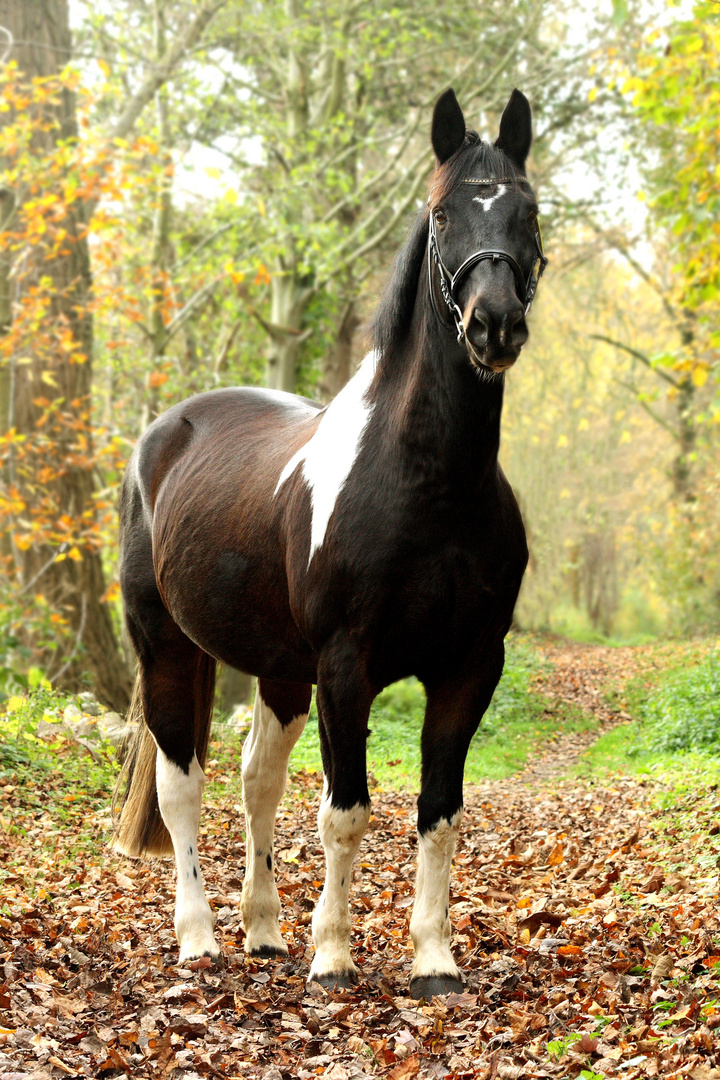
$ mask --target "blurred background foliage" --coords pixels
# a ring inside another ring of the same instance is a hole
[[[431,174],[428,121],[436,94],[453,84],[471,125],[490,138],[513,85],[532,100],[536,133],[529,175],[539,194],[549,267],[533,313],[530,342],[509,378],[501,460],[522,504],[532,557],[516,616],[520,626],[601,638],[711,633],[720,629],[718,319],[720,303],[719,5],[707,2],[669,6],[661,0],[578,5],[561,0],[458,0],[448,9],[419,0],[388,5],[369,0],[124,0],[120,3],[0,0],[0,467],[0,666],[6,687],[32,669],[73,690],[88,683],[105,703],[123,709],[131,686],[115,581],[118,484],[133,442],[153,416],[187,395],[225,384],[264,384],[328,400],[343,386],[367,347],[364,327]]]

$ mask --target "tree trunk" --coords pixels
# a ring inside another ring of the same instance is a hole
[[[269,343],[267,353],[267,386],[272,389],[296,392],[297,366],[300,350],[308,335],[302,331],[305,312],[313,291],[299,281],[293,256],[289,255],[281,260],[271,282],[271,322],[263,325],[269,335]]]
[[[152,277],[151,292],[150,341],[150,363],[144,404],[141,413],[140,434],[160,412],[159,388],[164,383],[164,375],[161,369],[167,344],[166,314],[167,310],[168,270],[170,255],[170,237],[172,218],[172,159],[167,100],[167,88],[164,84],[156,91],[155,100],[158,130],[161,142],[163,166],[159,176],[153,225],[153,235],[150,264]],[[155,0],[154,8],[156,59],[158,63],[167,50],[164,0]]]
[[[91,540],[94,520],[91,431],[90,422],[93,328],[90,309],[91,275],[86,230],[86,209],[80,200],[65,208],[61,224],[68,237],[60,252],[49,259],[41,244],[28,244],[18,257],[23,259],[22,274],[16,275],[11,303],[14,312],[32,288],[40,286],[50,305],[41,332],[23,339],[24,363],[15,365],[12,374],[11,421],[30,446],[37,446],[36,458],[26,458],[24,467],[13,479],[31,512],[43,498],[50,514],[82,523],[90,541],[73,547],[73,557],[51,561],[58,548],[42,541],[15,553],[23,581],[45,596],[53,609],[62,612],[72,632],[73,643],[62,661],[46,653],[40,659],[49,676],[74,689],[79,686],[83,668],[91,669],[98,698],[122,711],[129,703],[131,679],[116,639],[105,595],[106,588],[99,546]],[[12,57],[26,79],[56,76],[72,58],[67,0],[0,0],[0,24],[13,34]],[[40,127],[33,139],[37,153],[51,153],[60,140],[77,139],[74,95],[65,88],[59,104],[48,109],[57,126]],[[70,353],[51,345],[60,334],[73,345]],[[41,482],[36,470],[49,464],[52,475]],[[27,194],[20,190],[13,193],[19,208]]]
[[[347,303],[339,321],[335,341],[323,359],[320,386],[322,400],[326,402],[334,398],[349,380],[353,372],[353,348],[355,335],[361,323],[355,298]]]

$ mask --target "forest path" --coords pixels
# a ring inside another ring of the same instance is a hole
[[[310,922],[325,871],[316,823],[322,780],[316,773],[296,773],[280,808],[274,851],[288,959],[267,960],[245,957],[239,900],[245,856],[241,800],[236,778],[223,772],[208,789],[199,847],[225,965],[215,968],[208,958],[180,967],[173,931],[174,873],[171,862],[132,863],[87,837],[79,850],[77,831],[45,809],[50,786],[58,804],[78,798],[58,772],[36,797],[25,785],[4,786],[3,908],[0,929],[4,980],[0,988],[0,1076],[9,1080],[58,1080],[65,1076],[137,1077],[141,1080],[414,1080],[655,1080],[720,1080],[718,977],[720,959],[718,795],[711,787],[665,813],[656,799],[665,780],[638,776],[575,776],[567,771],[600,732],[624,719],[622,686],[662,665],[662,649],[616,649],[548,641],[541,646],[554,667],[537,677],[542,693],[591,712],[600,726],[582,735],[560,736],[520,775],[466,787],[464,819],[453,868],[450,902],[454,952],[462,969],[465,991],[423,1005],[406,997],[412,955],[408,932],[416,872],[415,794],[374,789],[370,824],[354,868],[351,897],[353,952],[363,974],[357,990],[330,992],[306,981],[312,956]],[[107,804],[84,808],[99,837],[107,837]],[[617,686],[617,705],[606,697]]]
[[[557,702],[577,708],[594,718],[596,725],[589,731],[559,734],[551,740],[540,757],[534,757],[516,779],[526,785],[566,774],[579,758],[605,731],[632,718],[623,706],[623,688],[629,680],[648,673],[655,665],[653,650],[649,648],[605,646],[582,644],[558,638],[547,637],[534,645],[552,667],[536,677],[534,687],[552,702]]]

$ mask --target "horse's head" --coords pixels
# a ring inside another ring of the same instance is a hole
[[[501,372],[512,366],[528,337],[526,319],[545,260],[542,252],[536,199],[525,177],[525,162],[532,140],[530,105],[524,95],[515,89],[503,113],[495,145],[483,143],[475,133],[466,130],[464,116],[453,91],[448,89],[436,102],[432,126],[432,142],[438,161],[429,201],[429,237],[428,260],[432,301],[439,316],[466,346],[471,362],[482,371]]]

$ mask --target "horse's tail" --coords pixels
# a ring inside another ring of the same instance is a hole
[[[136,726],[129,740],[122,767],[113,795],[112,808],[114,827],[113,848],[130,857],[166,856],[173,853],[172,841],[160,813],[156,785],[156,767],[157,745],[144,719],[139,674],[135,683],[127,720]],[[214,700],[216,661],[205,653],[201,653],[194,687],[195,751],[200,767],[204,766],[208,748]]]

